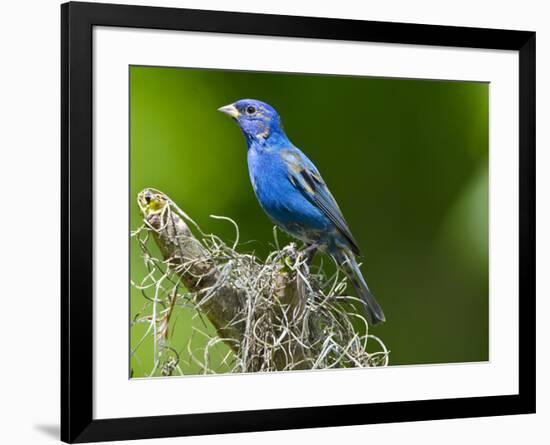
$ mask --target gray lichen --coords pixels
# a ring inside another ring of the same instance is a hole
[[[349,303],[354,297],[344,295],[347,281],[337,274],[327,278],[322,269],[310,270],[307,260],[293,243],[270,253],[265,261],[259,261],[254,255],[237,252],[239,233],[237,223],[227,218],[219,216],[235,226],[236,238],[234,244],[229,245],[215,235],[203,233],[195,222],[167,196],[158,190],[146,189],[139,193],[137,201],[143,217],[143,225],[132,233],[140,248],[149,273],[138,283],[133,284],[140,289],[155,288],[155,297],[149,302],[153,306],[149,329],[146,335],[153,335],[155,340],[155,368],[151,374],[160,369],[160,375],[172,375],[178,367],[173,358],[163,363],[159,362],[163,351],[170,348],[168,330],[170,318],[175,310],[192,310],[209,319],[218,334],[209,340],[199,361],[205,373],[213,373],[208,364],[209,349],[219,342],[227,344],[235,355],[231,372],[262,372],[292,370],[384,366],[388,364],[389,353],[382,341],[368,332],[368,326],[364,316],[349,310]],[[152,240],[158,247],[163,258],[156,258],[148,249]],[[354,320],[364,325],[363,334],[359,334],[354,326]],[[184,305],[178,304],[179,299],[186,301]],[[189,225],[195,229],[195,237]]]

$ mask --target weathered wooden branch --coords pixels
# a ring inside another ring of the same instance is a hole
[[[224,283],[218,286],[220,279],[220,272],[203,247],[193,234],[186,223],[178,214],[172,212],[168,214],[161,211],[144,215],[147,222],[154,230],[153,234],[156,243],[169,266],[178,276],[188,291],[197,295],[197,303],[216,329],[220,338],[233,339],[240,343],[244,328],[239,323],[231,324],[231,320],[235,320],[244,307],[244,297],[239,290]],[[163,211],[169,203],[162,195],[155,195],[145,195],[149,201],[154,200],[162,205]],[[229,346],[235,351],[235,342],[228,342]]]
[[[223,265],[217,264],[208,248],[199,241],[190,230],[186,216],[165,194],[152,189],[147,189],[139,194],[138,201],[146,226],[150,230],[166,264],[179,278],[188,291],[194,295],[195,308],[208,318],[216,330],[218,335],[234,352],[242,363],[242,371],[305,369],[319,366],[330,357],[336,356],[334,366],[371,366],[375,364],[365,351],[358,351],[362,346],[362,340],[353,331],[351,323],[345,314],[334,313],[324,307],[308,304],[308,295],[318,291],[310,287],[318,284],[302,279],[310,273],[304,261],[296,268],[289,268],[285,263],[287,256],[276,262],[276,270],[270,277],[268,298],[260,305],[255,301],[262,291],[255,293],[246,292],[235,280],[227,279]],[[332,332],[330,326],[343,326],[343,332]],[[257,273],[261,274],[261,264],[254,262],[257,266]]]

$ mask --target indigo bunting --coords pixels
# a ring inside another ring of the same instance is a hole
[[[257,100],[244,99],[218,109],[236,120],[245,137],[248,150],[247,155],[250,179],[257,198],[262,208],[273,222],[294,237],[306,243],[306,251],[314,251],[318,249],[330,255],[349,279],[366,308],[367,319],[370,324],[375,324],[385,321],[384,313],[367,286],[354,256],[360,254],[359,248],[334,198],[327,187],[318,170],[302,151],[293,145],[284,132],[279,115],[270,105]]]

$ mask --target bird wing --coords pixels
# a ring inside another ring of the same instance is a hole
[[[360,250],[343,216],[341,211],[317,169],[309,159],[297,149],[291,150],[283,150],[280,155],[288,167],[287,169],[290,182],[300,191],[305,198],[323,212],[335,226],[340,233],[348,242],[352,251],[357,255],[360,255]]]

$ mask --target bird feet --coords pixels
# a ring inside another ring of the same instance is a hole
[[[314,243],[309,245],[299,254],[304,257],[305,257],[306,260],[306,264],[309,266],[311,263],[320,246],[320,244],[318,243]]]

